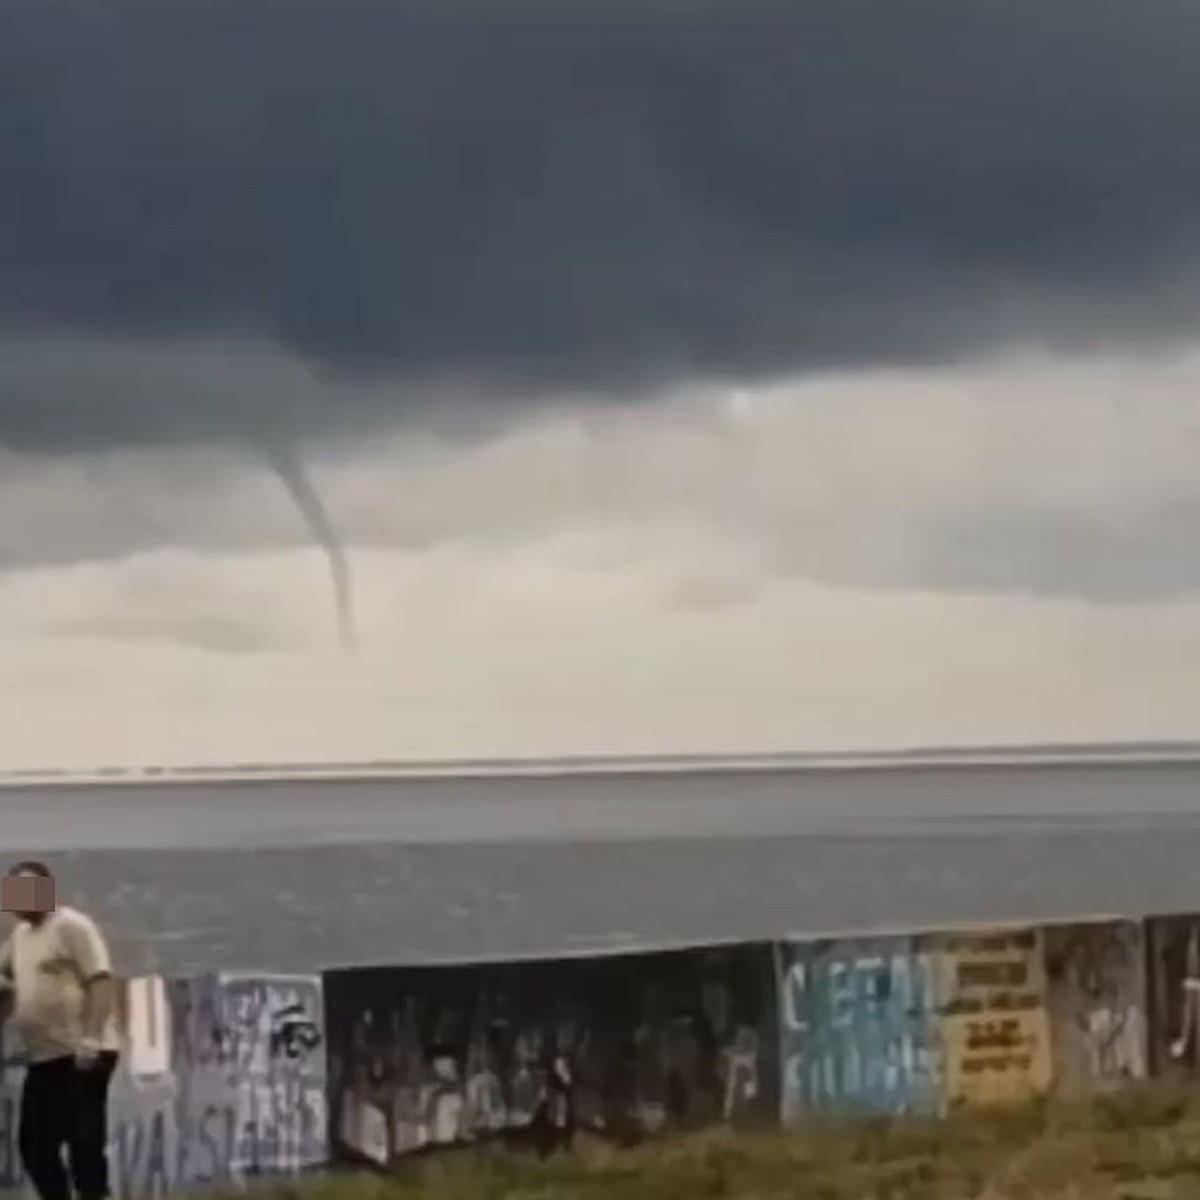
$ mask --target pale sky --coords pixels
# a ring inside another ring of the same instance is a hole
[[[685,389],[618,413],[600,406],[541,411],[499,435],[466,441],[418,433],[337,444],[337,452],[310,456],[310,471],[347,545],[355,579],[359,653],[348,659],[339,650],[326,567],[277,480],[252,456],[213,451],[118,453],[43,460],[11,455],[0,478],[0,547],[14,566],[0,576],[0,761],[22,767],[303,759],[785,750],[1200,735],[1200,553],[1200,354],[1186,350],[1150,360],[1111,358],[1079,362],[1023,353],[953,370],[811,376],[741,390]]]

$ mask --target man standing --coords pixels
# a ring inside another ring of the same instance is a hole
[[[25,1045],[29,1061],[22,1093],[18,1140],[23,1167],[41,1200],[72,1200],[72,1191],[63,1160],[63,1149],[68,1150],[71,1180],[77,1200],[104,1200],[109,1194],[107,1152],[107,1104],[109,1083],[119,1055],[109,949],[96,923],[84,913],[57,902],[53,875],[43,863],[25,860],[12,867],[3,881],[3,908],[18,919],[0,951],[0,986],[8,990],[14,1027]]]

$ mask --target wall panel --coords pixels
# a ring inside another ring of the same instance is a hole
[[[716,1122],[772,1122],[777,1115],[777,1023],[771,947],[764,945],[513,964],[327,972],[325,986],[330,1045],[335,1149],[381,1163],[430,1147],[492,1139],[562,1139],[582,1127],[618,1141],[633,1140],[669,1127],[682,1128]]]
[[[934,991],[935,967],[933,955],[920,937],[900,935],[886,938],[824,940],[780,946],[781,1082],[781,1111],[784,1122],[793,1122],[812,1110],[875,1114],[936,1113],[941,1105],[941,1046]]]
[[[1133,920],[1053,924],[1042,929],[1047,980],[1047,1001],[1052,1043],[1053,1085],[1056,1094],[1071,1100],[1114,1090],[1130,1080],[1143,1078],[1147,1072],[1146,962],[1142,924]]]
[[[941,1033],[944,1056],[944,1101],[947,1109],[1017,1102],[1047,1093],[1051,1084],[1052,1070],[1042,937],[1038,928],[1001,928],[946,933],[935,936]]]

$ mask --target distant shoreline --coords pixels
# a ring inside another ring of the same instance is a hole
[[[95,786],[109,784],[319,780],[335,781],[444,778],[639,775],[671,773],[742,773],[784,771],[881,770],[975,766],[1152,765],[1200,762],[1200,741],[1017,744],[982,746],[917,747],[879,750],[672,755],[607,755],[546,757],[368,760],[364,761],[223,763],[186,765],[102,766],[91,770],[54,768],[0,769],[0,788],[47,785]]]

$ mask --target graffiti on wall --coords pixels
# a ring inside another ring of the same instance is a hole
[[[1151,1071],[1157,1072],[1200,1074],[1200,915],[1182,914],[1148,918],[1145,923],[1147,962],[1148,1047]]]
[[[20,1190],[25,1182],[18,1152],[18,1128],[20,1092],[24,1076],[25,1056],[8,1021],[0,1021],[0,1192],[14,1192]]]
[[[125,1023],[121,1063],[113,1080],[110,1104],[110,1164],[114,1196],[121,1200],[157,1197],[172,1191],[233,1182],[252,1174],[293,1172],[325,1162],[328,1156],[325,1110],[325,1068],[321,982],[317,976],[222,975],[170,982],[168,986],[131,991],[122,1009]]]
[[[190,1183],[204,1178],[298,1171],[321,1164],[327,1157],[326,1074],[321,980],[318,976],[227,974],[184,981],[173,988],[173,1051],[184,1174]]]
[[[320,976],[231,974],[168,982],[156,977],[118,981],[116,1006],[122,1053],[109,1092],[109,1157],[112,1191],[117,1200],[160,1197],[171,1191],[231,1182],[251,1174],[296,1172],[328,1161],[323,995]],[[0,1026],[0,1191],[19,1192],[25,1184],[17,1147],[20,1092],[24,1076],[24,1059],[8,1025]]]
[[[1047,1092],[1051,1082],[1051,1053],[1041,930],[1025,928],[942,934],[937,939],[938,998],[941,1017],[945,1105],[949,1108],[1025,1100]]]
[[[334,1145],[380,1163],[428,1147],[525,1134],[543,1150],[566,1142],[582,1127],[619,1140],[631,1140],[662,1129],[720,1121],[771,1120],[777,1109],[775,1004],[770,947],[750,947],[522,964],[348,971],[327,973],[325,983],[335,1117]]]
[[[1025,928],[709,948],[559,961],[334,971],[324,977],[228,973],[169,983],[153,977],[120,983],[118,1010],[123,1052],[110,1097],[110,1153],[114,1200],[139,1200],[323,1165],[335,1151],[384,1165],[415,1151],[493,1139],[553,1150],[582,1128],[623,1143],[661,1131],[716,1123],[765,1123],[818,1110],[893,1115],[1025,1099],[1053,1088],[1072,1097],[1107,1091],[1155,1069],[1200,1073],[1200,914],[1135,921],[1096,921]],[[25,1189],[17,1147],[19,1096],[26,1065],[10,1030],[0,1022],[0,1192]]]
[[[221,1047],[225,1069],[236,1098],[235,1124],[237,1139],[231,1159],[235,1173],[293,1172],[321,1164],[327,1159],[326,1079],[321,979],[310,976],[221,976],[223,1022]]]
[[[1141,923],[1128,920],[1051,925],[1043,928],[1048,1010],[1052,1040],[1054,1089],[1070,1099],[1110,1091],[1129,1080],[1144,1077],[1147,1072],[1147,1035],[1145,985],[1145,948]]]
[[[126,1079],[114,1079],[115,1088],[110,1103],[109,1161],[112,1191],[117,1198],[161,1197],[179,1185],[178,1163],[180,1152],[174,1093],[168,1085],[143,1090]]]
[[[781,1113],[786,1123],[813,1109],[890,1114],[938,1112],[941,1098],[941,1070],[933,956],[918,937],[900,936],[888,938],[829,940],[780,947]]]

